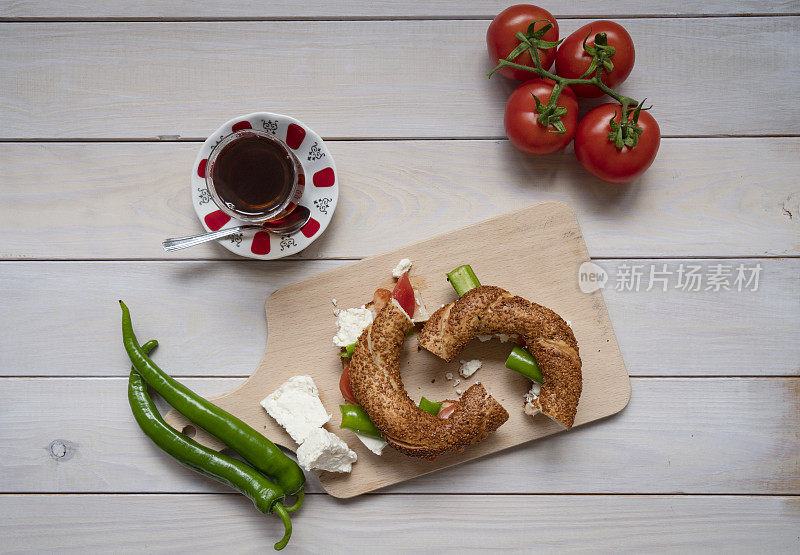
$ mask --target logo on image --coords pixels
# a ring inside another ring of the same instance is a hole
[[[608,274],[603,268],[592,262],[588,261],[582,263],[578,270],[578,282],[580,290],[584,293],[589,294],[603,288],[608,280]]]

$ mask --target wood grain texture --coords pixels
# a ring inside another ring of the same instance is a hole
[[[502,137],[503,106],[514,85],[501,79],[486,80],[490,64],[484,48],[487,21],[378,21],[131,23],[0,23],[0,83],[0,106],[4,114],[2,138],[156,138],[162,136],[205,137],[227,119],[260,109],[293,115],[324,137]],[[800,83],[799,72],[786,72],[793,62],[788,48],[800,28],[800,17],[769,17],[761,18],[679,18],[630,20],[625,24],[637,45],[637,68],[620,90],[637,98],[647,97],[655,106],[653,112],[664,135],[795,134],[800,111],[794,93]],[[564,36],[591,20],[563,19],[561,25]],[[703,52],[693,63],[687,63],[686,52]],[[746,85],[739,76],[742,67],[749,71]],[[761,98],[770,98],[770,110],[762,109]],[[747,48],[731,47],[745,41]]]
[[[797,435],[800,378],[632,378],[633,393],[629,406],[616,416],[570,431],[381,490],[381,494],[435,493],[703,493],[800,494],[800,440]],[[158,449],[139,430],[126,403],[126,378],[0,378],[0,448],[5,455],[0,460],[0,492],[224,492],[228,489],[181,466]],[[215,396],[234,389],[245,380],[226,378],[188,378],[181,381],[204,396]],[[315,478],[309,474],[311,492],[322,491]],[[351,435],[346,439],[353,447],[358,440]],[[168,408],[158,399],[162,411]]]
[[[570,151],[547,157],[527,157],[505,141],[338,141],[329,143],[342,181],[338,209],[326,234],[300,255],[307,258],[368,256],[543,200],[561,200],[575,207],[592,257],[678,256],[763,256],[800,254],[800,189],[794,176],[800,173],[800,138],[728,139],[666,139],[652,168],[632,186],[612,187],[591,177],[581,168]],[[0,174],[0,205],[16,207],[0,218],[0,257],[8,259],[133,258],[228,258],[236,256],[218,245],[203,245],[178,253],[164,253],[161,240],[203,230],[190,203],[189,178],[198,143],[0,143],[4,169]]]
[[[164,367],[177,376],[248,376],[262,355],[268,330],[262,307],[265,298],[277,288],[348,263],[344,261],[288,261],[268,263],[241,260],[212,262],[0,262],[0,296],[3,300],[0,322],[4,348],[0,349],[0,376],[119,376],[127,374],[127,359],[120,343],[118,299],[123,298],[130,305],[140,337],[158,337],[164,345],[158,356]],[[795,339],[800,335],[800,259],[712,260],[594,260],[611,275],[604,295],[629,373],[636,376],[799,375],[800,345]],[[619,264],[640,264],[660,270],[663,263],[676,272],[681,263],[701,264],[705,268],[718,264],[762,264],[759,291],[684,291],[675,288],[675,276],[667,293],[657,287],[641,292],[616,291],[615,277]],[[335,333],[335,319],[330,308],[330,337]]]
[[[192,19],[253,18],[329,18],[336,19],[359,18],[453,18],[457,17],[492,18],[510,4],[507,0],[467,0],[406,1],[401,3],[391,0],[312,0],[299,3],[288,0],[261,2],[254,0],[230,0],[224,3],[191,2],[187,0],[125,2],[121,0],[63,0],[56,2],[45,0],[1,0],[0,5],[0,18],[26,19],[37,18],[93,20],[97,19],[162,18]],[[547,1],[538,3],[558,17],[584,16],[590,11],[600,17],[614,16],[621,17],[648,15],[685,15],[776,14],[800,12],[800,4],[795,0],[785,0],[766,3],[754,0],[740,0],[734,3],[718,0],[709,1],[687,0],[653,3],[640,0],[596,1],[589,7],[583,2],[569,0],[561,2]]]
[[[244,385],[211,401],[272,438],[275,443],[296,451],[297,445],[285,430],[266,414],[258,402],[295,374],[310,374],[319,390],[319,397],[333,415],[329,429],[344,439],[353,434],[338,428],[342,416],[335,408],[343,401],[340,390],[341,360],[329,342],[331,298],[334,294],[343,307],[358,306],[370,301],[377,285],[393,286],[394,281],[386,270],[406,256],[415,262],[410,278],[431,309],[457,298],[447,280],[439,278],[455,267],[450,257],[455,253],[469,261],[483,284],[499,285],[524,298],[533,299],[569,320],[579,343],[583,385],[574,428],[620,412],[630,400],[630,382],[601,292],[582,293],[574,277],[579,267],[589,259],[576,216],[568,204],[544,202],[446,233],[288,285],[269,295],[265,304],[269,333],[264,356]],[[509,419],[486,439],[459,452],[440,455],[433,461],[409,457],[390,449],[378,460],[362,445],[350,446],[359,455],[359,462],[349,474],[318,472],[324,490],[337,498],[353,497],[563,431],[565,427],[542,415],[534,419],[522,412],[523,396],[531,388],[530,380],[504,368],[510,347],[497,341],[488,346],[475,341],[459,355],[465,359],[482,358],[481,377],[461,380],[464,391],[476,381],[484,382],[492,396],[507,407]],[[458,372],[458,362],[450,363],[421,350],[415,337],[405,341],[401,362],[403,387],[415,404],[423,394],[433,399],[458,399],[461,393],[445,379],[446,372]],[[224,444],[201,429],[193,439],[209,447],[224,448]],[[192,423],[173,410],[164,419],[178,430]],[[511,238],[528,248],[516,252],[501,248]],[[547,381],[549,368],[542,365],[542,372]]]
[[[508,549],[528,551],[533,544],[544,551],[596,552],[600,551],[653,552],[796,552],[800,544],[797,533],[800,499],[792,497],[758,497],[632,496],[618,497],[596,496],[412,496],[401,498],[370,496],[347,502],[314,495],[293,518],[294,531],[289,549],[307,553],[330,552],[370,553],[378,542],[394,550],[432,550],[446,552]],[[185,551],[266,552],[279,535],[279,521],[256,512],[248,500],[237,495],[157,495],[135,496],[103,495],[64,495],[60,496],[3,496],[0,501],[4,516],[0,526],[5,548],[13,551],[112,552],[175,552],[176,546]]]

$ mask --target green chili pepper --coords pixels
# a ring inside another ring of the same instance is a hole
[[[275,479],[278,484],[286,493],[298,495],[298,501],[288,509],[295,510],[302,504],[303,498],[302,493],[305,477],[299,466],[268,439],[238,418],[200,396],[169,376],[153,362],[141,348],[133,331],[130,313],[124,303],[120,301],[122,312],[122,329],[125,348],[136,370],[148,384],[171,405],[190,420],[216,437],[233,449],[258,470]]]
[[[377,427],[372,422],[367,414],[361,406],[349,404],[347,405],[340,405],[340,410],[342,414],[342,420],[340,428],[346,428],[363,435],[379,439],[383,439]]]
[[[344,358],[351,358],[353,355],[356,344],[356,342],[355,342],[346,346],[344,352],[340,353],[340,356]]]
[[[132,368],[129,378],[128,397],[133,414],[141,429],[155,444],[182,464],[187,467],[236,489],[252,500],[257,509],[265,514],[274,513],[280,517],[285,527],[284,537],[273,546],[277,551],[286,546],[291,536],[292,528],[289,514],[280,502],[284,495],[283,490],[247,464],[205,447],[175,430],[164,421],[148,393],[146,385],[141,376]],[[157,345],[157,341],[150,341],[140,348],[145,354]]]
[[[447,274],[447,278],[455,290],[459,297],[460,297],[468,291],[477,287],[480,287],[481,285],[475,273],[469,265],[462,265]]]
[[[441,408],[442,404],[441,402],[435,402],[428,400],[424,397],[422,397],[419,403],[419,408],[424,411],[429,413],[435,416],[437,416]]]
[[[534,381],[540,383],[543,381],[543,376],[533,356],[524,348],[518,346],[513,348],[505,364],[506,367],[520,373]]]

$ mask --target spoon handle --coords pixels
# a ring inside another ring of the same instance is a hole
[[[162,243],[164,250],[168,252],[186,248],[210,241],[223,239],[245,230],[258,229],[263,229],[262,225],[243,225],[211,232],[203,233],[191,236],[165,239]]]

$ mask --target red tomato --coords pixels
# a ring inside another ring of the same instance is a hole
[[[611,130],[609,122],[616,111],[616,122],[621,122],[621,105],[614,103],[608,103],[597,107],[589,112],[579,123],[575,138],[575,153],[582,166],[593,175],[610,183],[627,183],[637,178],[649,168],[657,153],[660,143],[660,130],[656,121],[648,112],[642,111],[639,117],[638,124],[643,130],[637,145],[631,148],[625,147],[619,149],[607,138]]]
[[[339,385],[341,394],[346,401],[351,404],[359,404],[355,398],[351,388],[349,376],[349,363],[344,369],[341,376]]]
[[[556,57],[556,72],[559,76],[569,78],[580,78],[589,68],[592,58],[583,48],[583,41],[589,33],[590,35],[586,42],[587,46],[593,46],[596,34],[602,32],[607,34],[607,44],[614,47],[616,51],[610,59],[614,66],[611,72],[603,71],[601,79],[603,83],[611,88],[615,88],[627,78],[633,68],[635,60],[635,51],[632,39],[628,32],[620,25],[612,21],[602,20],[585,25],[567,37],[559,47]],[[599,97],[603,95],[603,91],[593,85],[571,85],[576,95],[580,97]]]
[[[408,272],[405,272],[399,279],[394,288],[392,296],[400,305],[409,317],[413,317],[416,305],[414,293],[408,276]]]
[[[453,403],[446,406],[443,405],[438,414],[438,418],[442,419],[446,419],[450,417],[456,408],[456,404]]]
[[[508,99],[505,110],[505,128],[507,136],[516,147],[526,153],[537,155],[549,154],[561,150],[574,138],[577,121],[578,106],[576,97],[568,85],[562,92],[557,102],[558,106],[567,108],[568,112],[562,119],[567,131],[562,135],[554,132],[554,126],[545,127],[537,121],[536,104],[532,95],[536,96],[543,105],[547,103],[555,85],[551,80],[539,79],[533,79],[518,86]]]
[[[494,66],[501,59],[505,59],[521,42],[514,36],[519,32],[526,33],[529,26],[534,20],[548,20],[554,26],[543,35],[543,40],[554,42],[558,41],[559,30],[558,25],[553,15],[545,9],[532,5],[522,4],[509,7],[498,15],[489,26],[486,38],[489,55]],[[519,81],[523,81],[536,77],[535,73],[515,68],[505,67],[498,70],[504,77]],[[544,50],[539,49],[539,57],[543,68],[548,71],[552,65],[556,55],[556,48]],[[525,51],[512,62],[533,67],[534,64],[529,52]],[[538,30],[547,23],[541,22],[535,25],[534,29]]]

